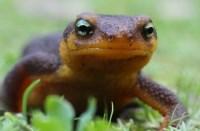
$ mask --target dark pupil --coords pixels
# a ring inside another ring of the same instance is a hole
[[[84,25],[80,26],[78,28],[79,33],[83,34],[84,35],[88,35],[91,31],[91,27],[88,27]]]
[[[153,27],[149,27],[145,29],[146,36],[147,35],[149,35],[153,33],[154,31]]]
[[[90,23],[85,20],[84,20],[80,19],[82,20],[77,21],[76,26],[76,31],[78,35],[83,36],[91,35],[93,33],[93,29]]]

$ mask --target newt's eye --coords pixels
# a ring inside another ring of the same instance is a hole
[[[145,26],[144,27],[142,33],[144,38],[147,39],[151,38],[154,34],[155,36],[155,29],[152,23],[149,23]]]
[[[82,19],[78,19],[75,24],[75,30],[77,35],[80,36],[84,37],[85,36],[89,36],[93,34],[94,32],[94,27],[91,23],[86,20]]]

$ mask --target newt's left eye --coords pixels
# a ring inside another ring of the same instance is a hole
[[[155,35],[156,32],[154,27],[152,23],[148,23],[148,24],[144,26],[143,31],[142,33],[144,38],[147,39],[151,38],[154,34]]]
[[[75,30],[77,35],[83,37],[92,35],[94,32],[94,27],[89,21],[82,19],[78,19],[75,24]]]

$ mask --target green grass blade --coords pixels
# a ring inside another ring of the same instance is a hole
[[[27,115],[27,105],[28,99],[30,95],[34,88],[36,88],[39,83],[40,83],[40,79],[39,79],[37,80],[36,80],[28,86],[28,87],[25,91],[23,95],[22,106],[22,111],[24,116],[26,117]]]

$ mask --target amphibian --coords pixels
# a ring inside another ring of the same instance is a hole
[[[21,111],[22,96],[25,90],[30,83],[37,79],[42,79],[39,87],[34,90],[31,95],[28,102],[28,107],[41,107],[47,95],[54,94],[63,96],[71,102],[75,108],[78,114],[85,110],[88,97],[92,96],[96,97],[98,104],[98,112],[102,113],[107,105],[108,107],[112,101],[114,103],[114,112],[118,112],[133,102],[133,98],[137,98],[161,113],[164,117],[164,121],[161,125],[160,130],[167,126],[169,121],[181,118],[186,114],[186,110],[179,100],[177,99],[176,95],[163,86],[153,81],[145,76],[141,73],[142,68],[148,63],[157,46],[157,35],[151,19],[146,16],[131,16],[109,15],[101,15],[90,13],[84,13],[79,15],[75,21],[70,23],[65,29],[63,34],[54,34],[43,37],[37,38],[28,43],[23,52],[22,57],[7,75],[3,84],[2,98],[10,111],[19,112]]]

